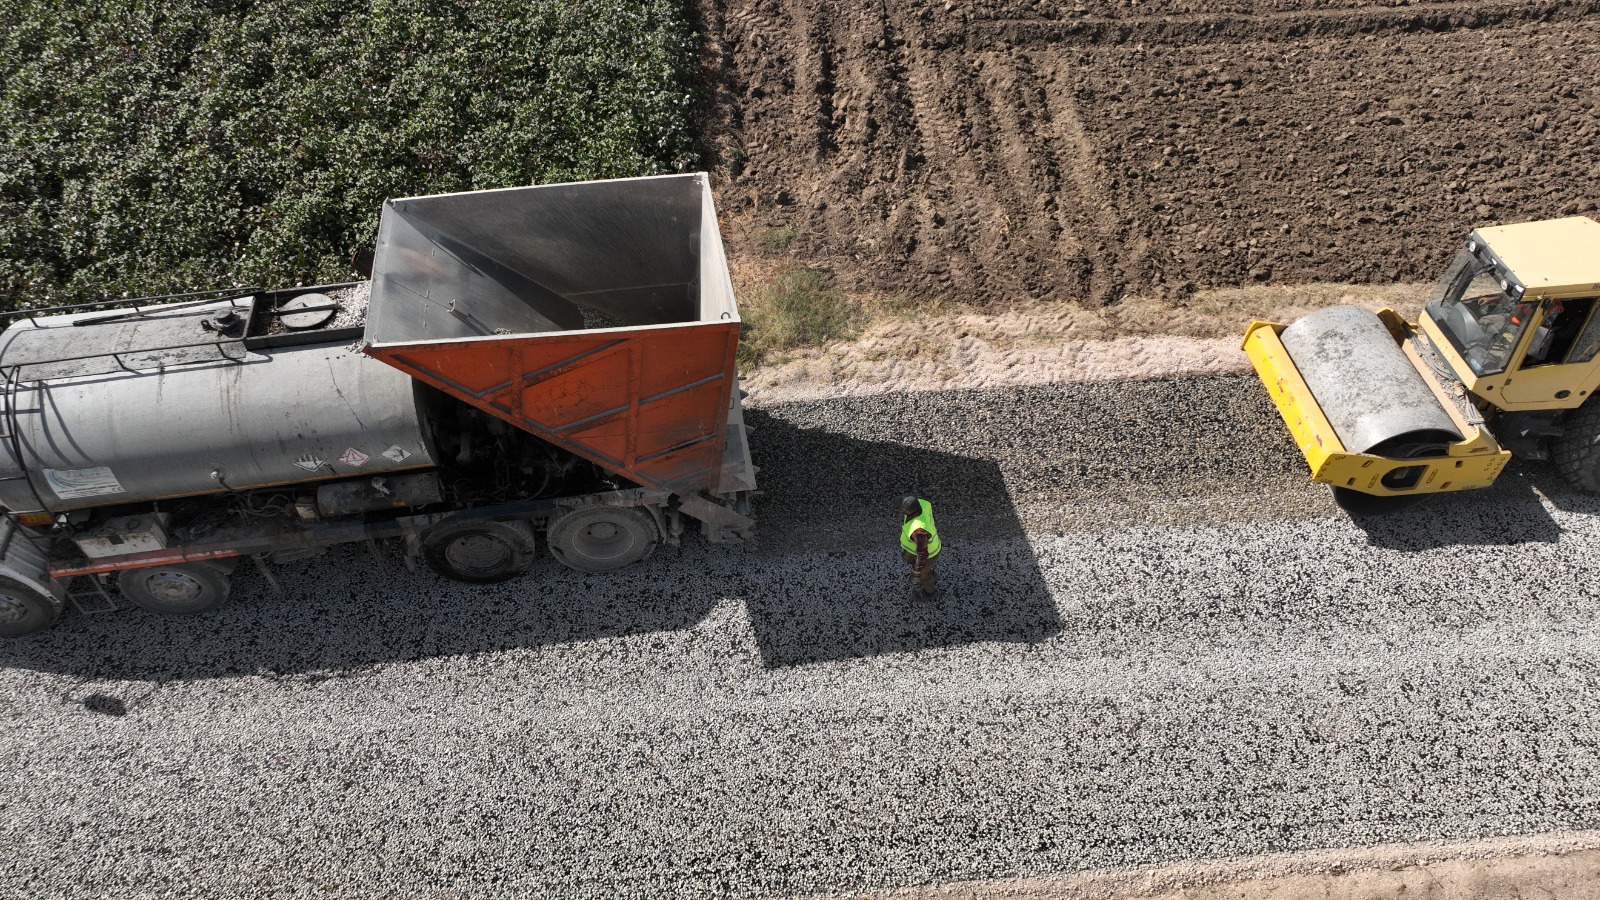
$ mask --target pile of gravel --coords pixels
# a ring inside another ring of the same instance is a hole
[[[339,309],[332,320],[326,327],[330,329],[363,326],[366,319],[366,312],[370,301],[371,281],[362,281],[350,287],[330,290],[326,293],[339,303]]]

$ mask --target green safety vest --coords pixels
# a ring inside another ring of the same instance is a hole
[[[935,556],[940,552],[941,544],[935,525],[931,502],[919,499],[921,510],[920,514],[905,521],[902,528],[901,543],[903,550],[913,554],[917,552],[916,542],[913,538],[913,532],[919,529],[926,531],[929,536],[927,554],[930,558]]]

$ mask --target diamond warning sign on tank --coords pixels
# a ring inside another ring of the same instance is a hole
[[[306,470],[313,472],[326,465],[326,462],[312,454],[308,453],[298,458],[294,461],[294,465]]]
[[[383,452],[381,455],[395,463],[401,463],[414,454],[397,445],[393,445]]]
[[[347,449],[339,458],[340,462],[352,468],[358,468],[364,465],[371,457],[355,448],[352,447]]]

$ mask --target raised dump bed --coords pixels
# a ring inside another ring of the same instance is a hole
[[[733,533],[750,528],[743,499],[755,486],[739,403],[735,363],[739,321],[709,186],[703,173],[544,186],[390,200],[382,210],[364,333],[364,351],[419,380],[647,488],[676,494],[684,512]]]

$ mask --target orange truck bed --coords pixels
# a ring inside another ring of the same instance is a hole
[[[752,526],[742,502],[755,485],[734,369],[740,322],[708,182],[704,173],[532,187],[390,200],[382,211],[362,350],[421,381],[645,487],[672,492],[689,515],[738,532]]]

